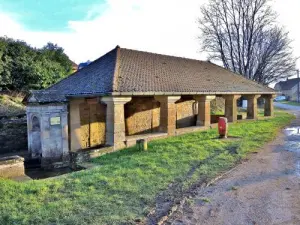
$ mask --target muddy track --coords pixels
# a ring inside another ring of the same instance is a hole
[[[247,161],[241,164],[231,172],[227,174],[213,185],[206,188],[199,188],[194,196],[178,208],[164,224],[204,224],[215,225],[219,224],[238,225],[259,225],[280,224],[284,225],[295,224],[300,225],[300,123],[300,111],[297,111],[297,118],[286,128],[282,131],[274,141],[268,144],[261,150]]]
[[[184,183],[190,179],[193,175],[197,169],[199,169],[202,165],[207,163],[220,155],[221,151],[217,151],[209,157],[204,160],[199,161],[195,163],[184,178],[176,181],[169,185],[167,189],[159,194],[156,198],[156,207],[149,214],[143,224],[160,224],[170,216],[173,212],[177,210],[178,206],[184,204],[185,200],[191,196],[195,196],[198,190],[203,188],[207,186],[210,181],[207,177],[203,177],[199,180],[187,188],[184,188]],[[237,154],[236,149],[239,146],[237,145],[233,146],[229,146],[227,150],[231,154]]]

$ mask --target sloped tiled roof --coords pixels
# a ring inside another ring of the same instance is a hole
[[[241,92],[245,93],[258,92],[274,92],[274,90],[244,78],[240,75],[235,74],[221,67],[209,62],[157,54],[125,49],[120,49],[119,64],[120,64],[117,76],[118,83],[115,91],[120,92],[221,92],[225,93],[230,92]]]
[[[282,81],[276,84],[280,86],[280,90],[290,90],[296,85],[299,83],[300,83],[300,78],[296,78],[294,79],[290,79],[286,81]]]
[[[42,90],[38,91],[31,91],[30,96],[26,96],[26,97],[23,101],[24,103],[29,102],[41,102],[45,103],[56,102],[67,102],[67,100],[66,95],[58,91],[45,90]]]
[[[117,47],[82,69],[45,90],[40,91],[36,96],[41,95],[40,102],[44,99],[51,102],[51,98],[41,97],[48,93],[52,93],[53,101],[56,101],[55,96],[59,96],[60,100],[64,96],[79,96],[121,94],[131,95],[148,94],[183,94],[202,94],[200,93],[221,94],[239,93],[250,94],[258,93],[265,94],[274,93],[274,90],[247,79],[237,74],[231,72],[221,67],[209,62],[170,56],[121,48]]]

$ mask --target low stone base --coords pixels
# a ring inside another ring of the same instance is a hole
[[[20,177],[25,175],[24,168],[24,158],[23,158],[19,156],[10,156],[8,157],[0,158],[0,177],[5,178],[11,178]]]
[[[90,160],[90,159],[98,157],[102,155],[116,151],[112,146],[106,146],[102,147],[93,149],[88,149],[82,150],[75,152],[70,152],[70,158],[71,166],[73,166],[79,163],[85,162]]]
[[[208,127],[200,126],[196,126],[188,127],[184,128],[176,129],[176,135],[179,135],[195,132],[208,130],[212,128],[217,128],[218,124],[217,123],[213,123],[215,124],[212,124]]]
[[[237,117],[238,120],[243,120],[247,119],[247,113],[240,113],[242,114],[238,114]]]
[[[169,136],[168,135],[167,133],[157,132],[159,133],[153,133],[145,134],[135,135],[127,136],[126,139],[125,144],[126,142],[126,147],[136,146],[135,145],[137,144],[137,140],[144,139],[148,141],[159,139],[165,138]]]
[[[45,169],[51,169],[67,167],[70,165],[70,159],[69,155],[61,158],[41,158],[41,167]]]

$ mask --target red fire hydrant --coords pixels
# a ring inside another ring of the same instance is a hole
[[[223,117],[220,117],[218,122],[218,126],[219,136],[221,138],[227,138],[228,130],[228,122],[227,118]]]

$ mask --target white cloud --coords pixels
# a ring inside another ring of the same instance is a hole
[[[300,1],[298,0],[276,0],[274,5],[274,9],[278,12],[279,16],[278,19],[280,23],[281,24],[282,24],[289,33],[289,37],[293,40],[292,46],[294,50],[294,53],[296,57],[300,57],[300,33],[299,26],[300,16],[299,12],[300,6]],[[300,58],[297,63],[298,67],[299,69],[300,67]]]
[[[123,47],[143,50],[173,55],[177,55],[194,58],[202,58],[198,52],[199,46],[196,39],[198,30],[197,29],[196,19],[198,15],[201,1],[195,0],[191,0],[187,3],[181,0],[167,0],[163,1],[155,0],[131,0],[127,1],[119,0],[107,0],[104,10],[104,5],[95,5],[87,14],[87,19],[94,17],[92,20],[78,21],[69,21],[70,31],[64,33],[58,32],[35,32],[26,30],[8,15],[4,14],[0,14],[0,21],[6,21],[7,26],[0,28],[0,35],[6,35],[10,37],[22,39],[34,46],[40,47],[49,41],[56,43],[63,47],[68,55],[77,62],[84,61],[88,59],[95,59],[118,45]],[[101,16],[95,17],[96,12],[101,12]]]
[[[69,24],[72,29],[83,40],[87,40],[89,43],[87,47],[93,56],[98,56],[100,51],[105,52],[118,44],[123,47],[138,49],[169,54],[176,55],[182,55],[188,57],[200,57],[197,53],[198,45],[196,40],[197,32],[196,18],[199,8],[199,4],[187,4],[182,1],[170,1],[172,0],[160,1],[156,0],[152,1],[128,1],[110,0],[107,5],[107,9],[103,12],[101,16],[91,21],[70,21]],[[79,48],[81,52],[85,51],[83,46]],[[193,1],[195,3],[200,1]]]
[[[143,50],[192,58],[205,59],[205,54],[198,53],[199,47],[197,39],[199,33],[196,21],[200,13],[199,6],[208,0],[111,0],[107,0],[105,4],[93,6],[87,14],[86,20],[82,21],[70,21],[68,23],[70,30],[65,32],[35,32],[26,30],[14,20],[12,16],[4,13],[0,13],[0,22],[4,21],[5,26],[0,25],[0,35],[6,35],[10,37],[22,39],[34,46],[41,47],[49,41],[56,43],[64,48],[67,54],[77,63],[88,60],[92,60],[100,56],[113,48],[117,45],[123,47]],[[300,7],[300,2],[297,0],[276,0],[274,5],[279,14],[279,21],[286,26],[287,30],[291,31],[291,36],[295,41],[293,45],[295,50],[295,55],[300,56],[300,33],[298,33],[298,25],[299,17],[297,11]]]

